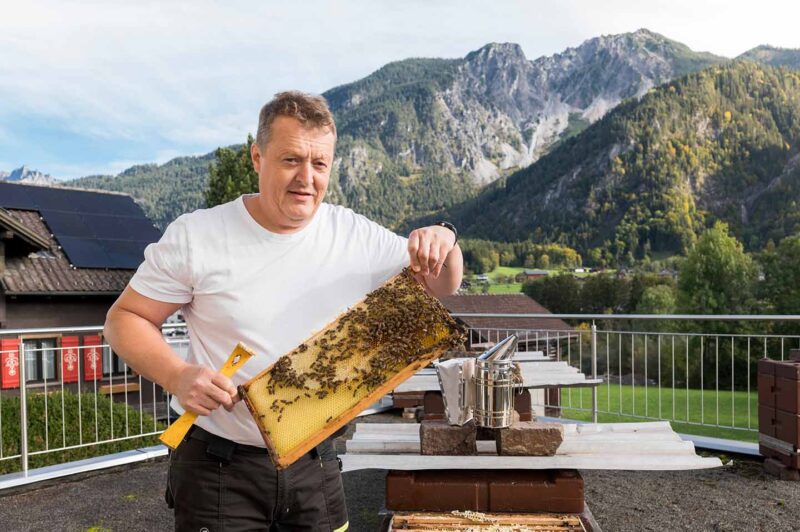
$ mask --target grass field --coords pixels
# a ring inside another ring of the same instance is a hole
[[[673,388],[663,388],[659,391],[656,386],[607,384],[598,387],[598,421],[603,422],[623,422],[648,421],[647,417],[670,421],[674,430],[683,433],[754,442],[758,441],[758,411],[757,390],[751,390],[748,410],[748,395],[746,391],[719,391],[718,397],[715,390],[675,389],[673,398]],[[576,388],[572,389],[562,389],[561,402],[563,408],[562,417],[586,421],[591,420],[591,388]],[[700,423],[721,425],[729,428],[704,426]],[[753,431],[740,429],[748,429],[748,422]]]
[[[500,266],[486,275],[491,279],[494,283],[499,275],[514,276],[524,270],[524,268],[518,267],[508,267]]]
[[[489,289],[489,294],[504,294],[517,293],[521,292],[522,288],[522,283],[511,283],[509,284],[490,284]]]

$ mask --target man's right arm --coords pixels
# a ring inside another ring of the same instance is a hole
[[[163,337],[161,327],[166,318],[181,308],[181,304],[158,301],[138,293],[128,286],[108,312],[103,334],[115,352],[125,360],[127,364],[144,377],[158,384],[177,397],[183,407],[200,415],[207,415],[221,405],[230,410],[238,399],[236,388],[227,377],[203,366],[189,364],[174,353]]]

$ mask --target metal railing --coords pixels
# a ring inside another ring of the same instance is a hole
[[[524,318],[567,320],[570,324],[537,329],[503,328],[470,328],[470,344],[492,344],[513,333],[518,334],[520,350],[541,351],[603,381],[601,385],[562,389],[557,401],[543,401],[533,406],[560,410],[562,417],[596,421],[666,420],[711,435],[732,439],[754,439],[758,424],[756,363],[759,358],[787,359],[790,349],[800,348],[800,316],[575,315],[571,314],[453,314],[457,317]],[[168,422],[169,394],[129,370],[123,360],[115,360],[107,344],[68,346],[62,339],[68,335],[98,335],[103,327],[0,330],[0,341],[19,340],[16,348],[0,350],[3,374],[0,389],[0,466],[16,459],[22,471],[27,472],[32,458],[89,447],[159,435]],[[164,326],[165,339],[179,352],[188,347],[184,323]],[[773,332],[778,323],[794,326],[799,332]],[[42,338],[62,337],[61,345],[42,344]],[[91,365],[98,355],[99,351],[101,369]],[[8,440],[13,433],[18,441]]]
[[[17,468],[8,466],[10,460],[19,460],[19,470],[26,475],[32,458],[155,436],[162,432],[168,422],[169,395],[154,383],[133,372],[122,359],[117,357],[107,344],[98,341],[86,342],[87,336],[98,339],[102,326],[65,328],[0,330],[0,339],[5,342],[0,354],[0,471],[10,472]],[[185,324],[166,324],[162,330],[166,341],[180,354],[188,348]],[[74,339],[68,346],[66,338]],[[60,461],[68,461],[76,458],[66,458]]]
[[[560,411],[562,416],[584,420],[609,421],[666,420],[687,432],[729,439],[755,440],[758,429],[757,362],[760,358],[787,360],[791,349],[800,349],[800,315],[616,315],[455,313],[458,318],[531,318],[569,321],[569,329],[553,327],[544,329],[498,328],[470,328],[470,343],[494,343],[510,334],[518,334],[521,351],[540,351],[579,369],[588,376],[603,379],[601,384],[586,388],[562,388],[558,401],[533,405]],[[788,332],[772,332],[778,324],[793,329]]]

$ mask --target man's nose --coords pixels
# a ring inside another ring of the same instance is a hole
[[[298,170],[297,177],[298,181],[300,181],[305,184],[313,184],[313,166],[309,160],[301,164]]]

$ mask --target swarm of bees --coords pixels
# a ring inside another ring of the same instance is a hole
[[[323,399],[330,394],[334,394],[343,386],[356,397],[360,391],[368,393],[376,389],[404,368],[423,359],[434,349],[454,349],[464,344],[465,330],[453,320],[438,300],[427,296],[407,267],[401,275],[367,295],[363,304],[350,309],[322,333],[302,344],[283,357],[272,367],[266,384],[268,393],[275,396],[276,390],[292,389],[297,391],[293,399],[275,399],[270,407],[280,421],[286,407],[304,398]],[[317,354],[307,370],[299,371],[293,365],[300,355],[307,357],[309,353]],[[424,345],[423,340],[432,337],[441,339],[432,345]],[[349,369],[348,374],[342,374],[344,369]]]

